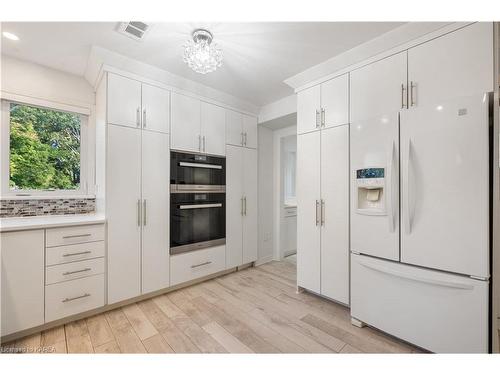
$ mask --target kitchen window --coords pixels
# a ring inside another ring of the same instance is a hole
[[[2,153],[2,196],[28,196],[87,195],[87,129],[88,117],[82,114],[21,103],[6,101],[2,101],[2,135],[1,139]]]

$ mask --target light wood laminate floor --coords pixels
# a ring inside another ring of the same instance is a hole
[[[348,308],[308,293],[296,293],[296,266],[293,257],[282,262],[271,262],[254,268],[250,268],[137,303],[51,329],[5,345],[20,348],[46,347],[50,351],[61,353],[272,353],[409,353],[419,350],[370,328],[358,328],[351,325]]]

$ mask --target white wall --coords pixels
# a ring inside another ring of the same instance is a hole
[[[264,263],[273,259],[273,199],[274,189],[273,150],[274,146],[273,141],[273,131],[262,126],[258,126],[258,257],[257,264]]]
[[[297,112],[297,97],[295,93],[291,95],[261,107],[259,114],[259,123],[265,123]]]

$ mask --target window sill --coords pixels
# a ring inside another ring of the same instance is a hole
[[[0,197],[0,201],[11,200],[42,200],[65,199],[94,199],[97,197],[94,195],[76,194],[74,195],[25,195],[21,196],[15,195],[5,195]]]

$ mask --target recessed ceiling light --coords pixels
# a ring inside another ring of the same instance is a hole
[[[11,40],[18,41],[19,39],[20,38],[16,35],[12,33],[4,31],[3,33],[2,33],[4,37]]]

